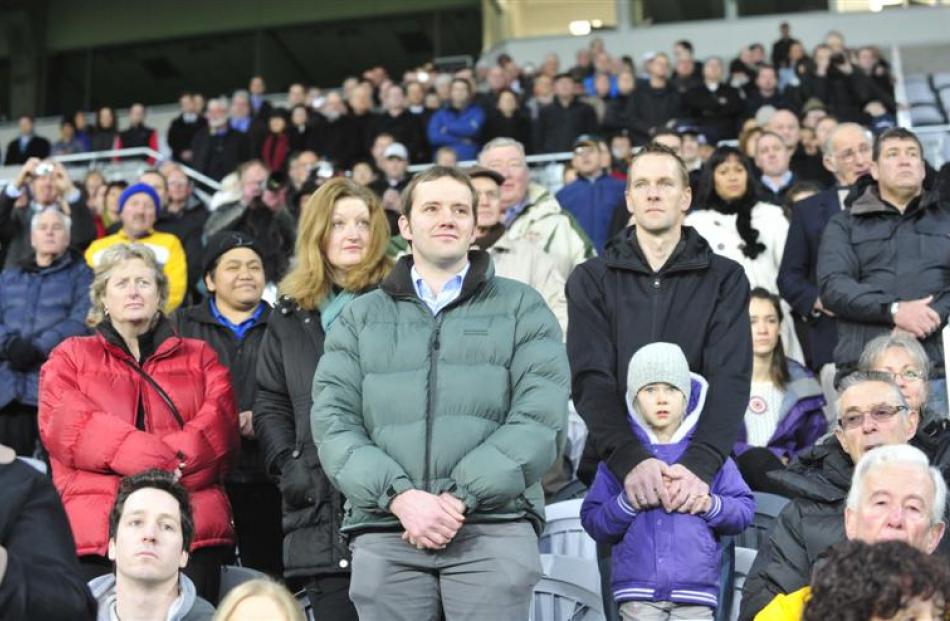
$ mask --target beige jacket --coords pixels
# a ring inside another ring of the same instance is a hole
[[[553,259],[528,241],[523,239],[515,240],[510,239],[507,233],[500,238],[488,250],[495,266],[495,275],[518,281],[530,286],[540,293],[555,316],[562,330],[562,339],[567,333],[567,307],[565,291],[565,281]]]
[[[532,183],[528,187],[527,206],[509,226],[506,236],[512,241],[527,240],[552,257],[562,277],[565,281],[574,267],[596,254],[591,241],[569,212],[561,208],[555,197],[545,187]]]

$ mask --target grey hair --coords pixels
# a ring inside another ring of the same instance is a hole
[[[43,214],[50,212],[58,216],[65,228],[68,237],[71,232],[71,218],[56,206],[49,206],[42,209],[33,215],[30,221],[30,231],[33,232],[38,228],[40,219]]]
[[[859,370],[848,375],[841,380],[838,390],[838,396],[836,402],[836,411],[839,417],[843,414],[841,404],[842,398],[845,392],[851,388],[869,382],[888,384],[892,391],[895,399],[902,407],[907,407],[906,401],[899,388],[891,376],[887,373],[878,371],[864,370]]]
[[[930,361],[926,352],[917,339],[908,335],[888,333],[874,338],[865,345],[858,362],[858,368],[863,371],[870,371],[877,361],[891,348],[903,349],[909,357],[913,359],[915,365],[921,372],[925,381],[929,378],[930,370]]]
[[[514,139],[507,137],[499,137],[491,140],[483,146],[479,154],[479,162],[484,163],[484,155],[491,150],[504,147],[513,147],[517,149],[523,160],[526,156],[524,145],[520,142]]]
[[[237,99],[242,99],[249,100],[250,98],[250,94],[248,90],[242,89],[237,89],[232,94],[232,100]]]
[[[102,322],[106,315],[106,311],[104,299],[108,283],[115,269],[128,261],[136,259],[143,261],[154,273],[159,297],[158,312],[155,317],[156,321],[167,303],[169,295],[169,281],[157,259],[156,255],[148,246],[138,243],[116,244],[106,249],[99,258],[95,266],[95,272],[93,281],[90,287],[90,297],[92,304],[87,320],[87,325],[94,326]]]
[[[846,506],[853,511],[857,510],[862,496],[865,479],[872,470],[886,465],[895,463],[916,466],[926,471],[932,482],[934,489],[934,496],[929,518],[931,526],[944,522],[944,516],[947,494],[947,486],[940,471],[936,468],[931,466],[925,454],[919,449],[908,444],[885,445],[871,450],[862,457],[855,468],[847,498]]]
[[[866,128],[857,123],[849,122],[840,123],[829,133],[821,147],[823,155],[830,157],[834,157],[833,146],[833,140],[840,130],[847,128],[855,128],[861,131],[864,138],[869,146],[873,144],[874,139],[872,133]]]

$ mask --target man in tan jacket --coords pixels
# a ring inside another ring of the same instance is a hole
[[[475,245],[489,253],[494,263],[496,276],[506,277],[529,285],[540,293],[556,317],[564,335],[567,328],[567,306],[565,292],[565,281],[554,259],[524,238],[512,239],[502,222],[501,187],[505,180],[504,176],[493,170],[479,165],[466,169],[478,194],[477,217],[477,237]]]
[[[512,240],[527,240],[553,258],[562,276],[565,280],[576,265],[596,254],[592,242],[570,214],[561,207],[553,195],[543,186],[531,183],[523,145],[516,140],[502,137],[488,142],[479,154],[479,164],[501,174],[503,178],[500,190],[500,202],[504,213],[502,222],[507,228],[507,237]]]

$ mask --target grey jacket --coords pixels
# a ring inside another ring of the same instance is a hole
[[[179,597],[174,601],[167,614],[166,621],[211,621],[215,611],[213,606],[205,600],[197,596],[195,586],[185,574],[179,573]],[[116,597],[116,581],[115,574],[110,573],[91,580],[88,585],[99,606],[96,621],[118,621],[115,611]]]

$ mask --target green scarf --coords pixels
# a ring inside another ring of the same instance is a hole
[[[329,329],[337,317],[350,302],[357,297],[357,294],[343,290],[338,293],[331,291],[318,305],[321,323],[324,333],[328,333]]]

